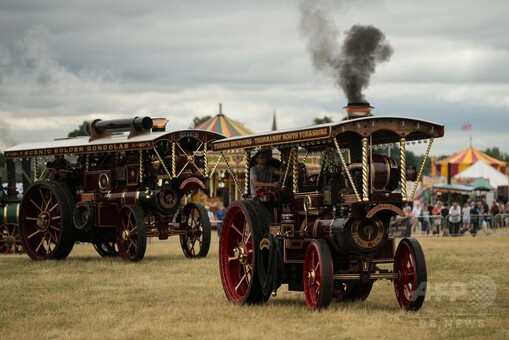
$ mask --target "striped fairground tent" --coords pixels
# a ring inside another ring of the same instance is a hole
[[[246,127],[241,123],[237,121],[231,119],[222,113],[222,106],[220,103],[219,108],[219,113],[208,120],[194,127],[197,129],[201,129],[210,131],[218,133],[223,135],[227,137],[240,136],[254,133],[253,131]]]
[[[447,177],[449,164],[450,164],[450,172],[449,176],[453,177],[457,174],[463,171],[479,160],[493,167],[502,173],[505,173],[507,165],[505,162],[496,159],[470,146],[467,148],[449,157],[435,162],[433,166],[435,173],[441,176]]]

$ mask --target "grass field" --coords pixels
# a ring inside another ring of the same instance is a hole
[[[90,244],[77,244],[67,260],[34,262],[25,255],[0,255],[0,339],[132,339],[149,338],[248,339],[267,338],[274,339],[385,338],[389,339],[474,338],[509,339],[509,236],[443,238],[419,238],[427,259],[429,284],[427,300],[419,312],[405,312],[400,309],[395,297],[392,281],[377,281],[368,299],[364,302],[341,304],[333,302],[327,310],[316,312],[309,311],[302,292],[288,292],[286,285],[281,287],[276,298],[272,298],[263,306],[240,306],[230,304],[225,297],[221,284],[218,265],[218,241],[214,234],[209,256],[204,259],[185,259],[177,238],[149,243],[144,260],[139,263],[125,263],[118,259],[100,258]]]

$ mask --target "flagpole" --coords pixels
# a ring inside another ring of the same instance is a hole
[[[472,148],[472,129],[470,124],[468,124],[469,128],[470,140],[470,148]]]

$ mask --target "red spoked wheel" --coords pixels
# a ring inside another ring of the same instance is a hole
[[[66,257],[72,249],[74,244],[73,233],[72,210],[74,206],[74,199],[72,194],[68,188],[64,185],[56,182],[48,181],[40,181],[32,184],[27,190],[23,197],[20,207],[20,236],[25,250],[31,259],[35,260],[54,259],[62,259]]]
[[[117,244],[120,257],[126,261],[136,262],[142,260],[144,256],[146,248],[146,227],[144,223],[143,211],[137,206],[125,205],[127,206],[122,207],[119,213],[116,232],[117,232]]]
[[[18,224],[12,223],[6,223],[0,226],[0,254],[7,254],[22,253],[23,249],[19,233],[19,228]]]
[[[402,309],[415,311],[419,310],[424,302],[427,282],[427,272],[424,254],[420,245],[416,239],[410,238],[405,238],[400,241],[394,257],[394,272],[398,274],[398,278],[394,279],[394,285],[396,297]]]
[[[220,272],[223,288],[229,301],[236,304],[255,304],[265,302],[267,298],[263,294],[261,286],[258,277],[256,266],[257,255],[261,238],[260,223],[254,204],[259,204],[254,202],[244,201],[236,201],[231,204],[223,220],[221,235],[219,246],[219,258]]]
[[[193,203],[188,203],[184,208],[186,234],[180,236],[180,240],[184,255],[189,258],[200,257],[206,257],[210,248],[211,236],[211,223],[206,209],[201,204]]]
[[[115,257],[119,255],[117,244],[116,242],[98,242],[100,243],[95,243],[93,244],[94,248],[99,255],[103,257]]]
[[[310,309],[317,310],[328,307],[332,299],[333,285],[333,265],[331,253],[325,240],[318,239],[311,241],[306,251],[304,261],[303,274],[304,292],[307,304]]]

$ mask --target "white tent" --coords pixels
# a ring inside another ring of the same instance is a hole
[[[463,171],[459,173],[454,176],[455,179],[469,179],[484,178],[488,180],[491,186],[495,188],[502,185],[508,185],[508,177],[497,170],[491,166],[480,160],[475,163]]]

